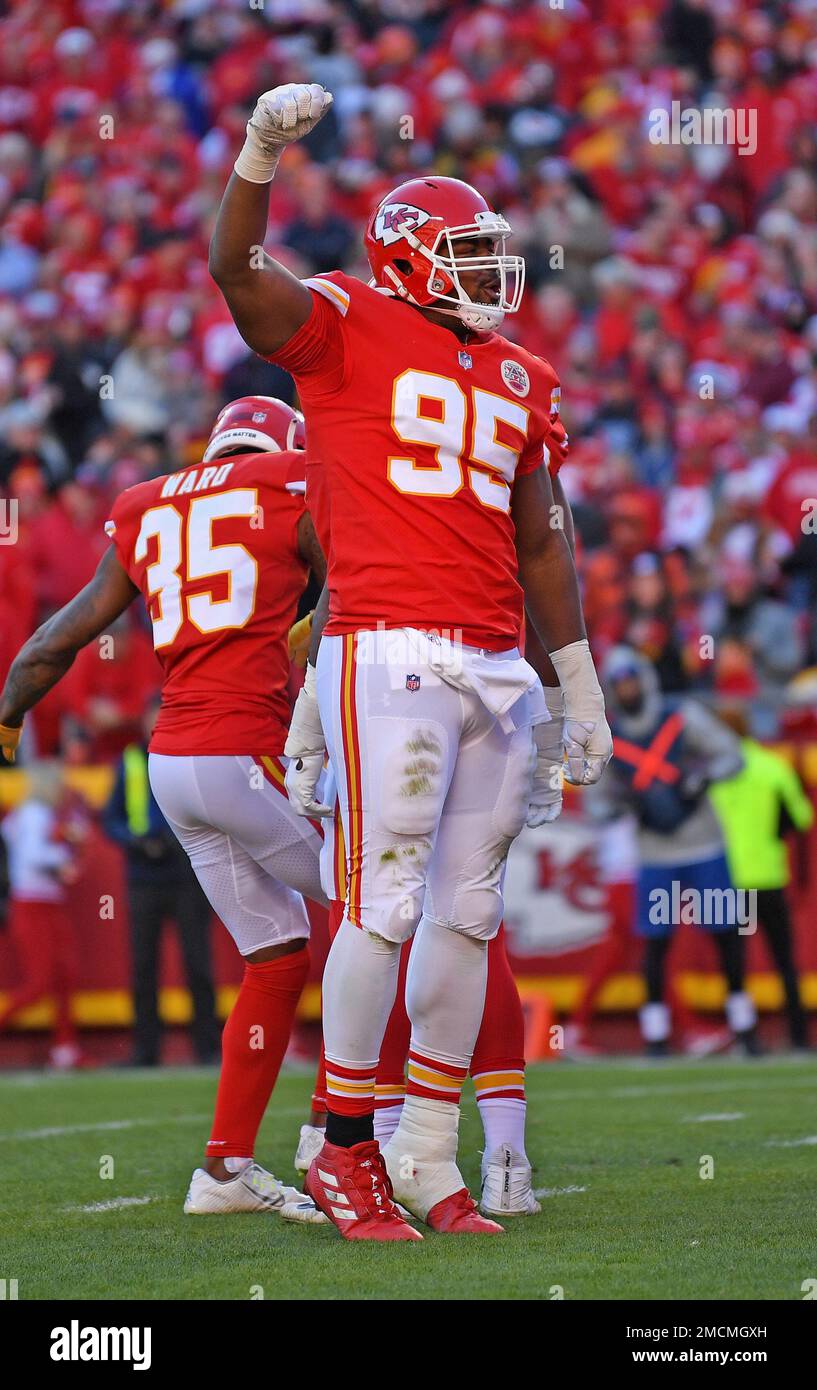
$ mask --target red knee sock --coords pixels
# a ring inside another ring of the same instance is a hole
[[[517,987],[507,956],[504,923],[496,936],[488,945],[488,977],[484,1012],[471,1063],[470,1073],[473,1078],[478,1102],[488,1099],[512,1099],[524,1102],[524,1017]]]
[[[405,982],[411,942],[407,942],[401,952],[397,991],[394,1005],[389,1018],[382,1044],[375,1088],[376,1135],[383,1129],[378,1123],[378,1113],[393,1107],[401,1107],[405,1096],[406,1086],[405,1072],[411,1028],[405,1005]],[[387,1123],[387,1129],[395,1127],[399,1113],[392,1127]]]
[[[222,1035],[222,1064],[212,1134],[206,1150],[208,1157],[249,1157],[253,1155],[256,1136],[287,1048],[297,1006],[307,974],[309,961],[308,948],[269,962],[246,963],[241,988]]]
[[[326,1112],[327,1106],[327,1096],[325,1056],[322,1040],[312,1097],[312,1110],[316,1112]],[[328,909],[328,931],[330,943],[333,941],[342,921],[345,905],[342,900],[331,900]]]

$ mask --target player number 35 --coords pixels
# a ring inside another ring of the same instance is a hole
[[[414,457],[391,456],[388,461],[388,480],[402,493],[448,498],[455,496],[466,482],[483,505],[505,512],[509,511],[513,477],[528,430],[529,411],[519,403],[479,388],[471,388],[471,447],[465,458],[469,397],[456,380],[432,373],[409,369],[396,379],[393,393],[392,428],[402,443],[423,445],[433,450],[437,466],[420,466]],[[500,424],[521,436],[519,448],[498,438]]]
[[[256,489],[237,489],[193,499],[189,506],[186,527],[182,513],[171,503],[155,506],[144,513],[134,552],[135,561],[140,562],[147,556],[149,541],[155,537],[158,541],[157,559],[146,569],[148,592],[156,601],[153,613],[153,635],[155,650],[174,642],[185,617],[202,633],[212,633],[226,629],[243,627],[254,613],[259,565],[242,544],[213,545],[212,522],[225,519],[252,518],[257,514],[258,502]],[[208,592],[182,594],[183,583],[215,578],[227,576],[227,597],[217,600]]]

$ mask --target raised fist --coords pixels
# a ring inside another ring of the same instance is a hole
[[[332,105],[334,97],[320,85],[291,83],[271,89],[260,96],[248,124],[248,132],[252,130],[261,148],[269,155],[284,145],[291,143],[309,133]]]

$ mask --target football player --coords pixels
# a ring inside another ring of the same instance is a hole
[[[164,674],[160,711],[150,745],[149,776],[159,806],[183,847],[213,908],[230,932],[245,962],[242,985],[222,1036],[223,1059],[213,1127],[204,1162],[193,1174],[185,1204],[188,1214],[274,1209],[297,1220],[320,1216],[296,1189],[285,1187],[253,1160],[255,1138],[281,1064],[308,967],[308,921],[302,894],[324,904],[319,875],[320,828],[295,813],[285,792],[283,749],[289,717],[287,634],[311,567],[321,581],[326,567],[303,499],[303,417],[272,397],[247,397],[227,405],[218,416],[201,464],[141,483],[119,495],[105,529],[111,541],[91,582],[28,640],[12,664],[0,700],[0,746],[10,759],[20,739],[23,716],[67,672],[79,650],[108,628],[141,592],[149,609],[155,650]]]
[[[316,623],[306,676],[290,725],[288,789],[295,805],[308,816],[329,812],[316,793],[326,744],[336,774],[348,870],[345,914],[328,956],[323,989],[328,1108],[325,1144],[307,1172],[306,1188],[346,1238],[415,1241],[420,1235],[401,1218],[393,1197],[438,1232],[498,1234],[503,1228],[478,1213],[456,1164],[459,1098],[484,1010],[487,945],[502,920],[502,878],[508,850],[527,818],[546,818],[552,803],[554,770],[542,685],[517,648],[521,598],[553,664],[552,686],[563,693],[568,776],[579,782],[597,780],[612,751],[603,698],[586,639],[573,560],[562,528],[553,524],[551,485],[542,461],[559,382],[550,366],[496,331],[521,300],[525,264],[504,250],[510,227],[470,185],[437,176],[412,180],[385,197],[373,213],[365,236],[373,284],[336,272],[303,282],[269,257],[256,256],[266,231],[269,185],[286,145],[311,131],[332,102],[320,86],[289,84],[260,97],[221,206],[211,247],[211,270],[249,347],[291,371],[298,385],[313,453],[325,471],[331,526],[328,620]],[[396,993],[401,946],[416,932],[405,988],[411,1031],[406,1102],[397,1128],[382,1155],[373,1137],[374,1086],[381,1043]]]
[[[485,1007],[470,1066],[484,1137],[480,1209],[487,1215],[533,1215],[542,1210],[532,1191],[532,1169],[525,1150],[526,1095],[525,1091],[524,1016],[516,983],[508,959],[503,925],[488,945]],[[405,1070],[410,1038],[410,1023],[405,1007],[405,979],[410,943],[406,943],[401,956],[397,996],[383,1037],[375,1085],[374,1136],[382,1149],[399,1123],[406,1092]],[[337,808],[333,819],[327,818],[321,860],[322,883],[330,900],[329,921],[332,938],[342,919],[346,884],[345,857],[335,835]],[[324,1143],[327,1105],[325,1064],[322,1052],[316,1076],[309,1122],[301,1126],[294,1168],[304,1174]],[[556,507],[560,507],[568,543],[574,549],[573,519],[559,473],[567,455],[568,440],[557,411],[553,410],[547,443],[548,465]],[[325,555],[330,550],[329,517],[322,487],[323,470],[311,464],[306,456],[307,504]],[[534,632],[528,632],[525,643],[526,655],[538,671],[547,675],[546,656]],[[306,665],[311,615],[296,626],[300,665]],[[561,712],[557,698],[550,730],[554,746],[554,758],[560,760]],[[555,819],[561,807],[560,780],[555,777],[547,819]]]

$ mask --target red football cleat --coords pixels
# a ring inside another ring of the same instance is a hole
[[[344,1148],[325,1142],[320,1152],[310,1165],[305,1182],[305,1190],[345,1238],[351,1240],[402,1241],[420,1241],[423,1237],[401,1218],[392,1199],[392,1186],[377,1143],[372,1140]]]
[[[495,1235],[504,1233],[504,1228],[497,1223],[482,1216],[466,1188],[463,1188],[437,1203],[426,1215],[426,1223],[434,1230],[441,1233]]]

